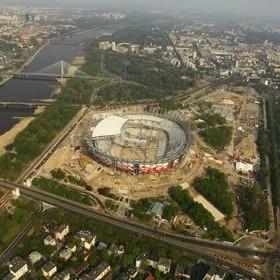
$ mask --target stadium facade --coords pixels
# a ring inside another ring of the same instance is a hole
[[[189,124],[184,117],[179,111],[163,113],[141,113],[121,114],[108,116],[104,115],[100,115],[93,120],[89,127],[82,136],[82,145],[84,152],[96,161],[113,169],[131,174],[152,174],[163,173],[177,166],[185,157],[194,141]]]

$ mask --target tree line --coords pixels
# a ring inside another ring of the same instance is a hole
[[[215,222],[214,218],[211,213],[206,210],[203,205],[199,203],[194,201],[186,190],[184,190],[180,187],[171,187],[169,191],[170,197],[180,206],[181,210],[187,214],[194,222],[196,224],[203,228],[203,229],[207,228],[207,234],[210,238],[231,241],[233,241],[233,235],[229,230]]]
[[[57,134],[73,117],[78,112],[79,108],[64,102],[57,101],[47,108],[30,123],[26,129],[25,129],[17,135],[12,145],[13,149],[0,157],[0,177],[12,180],[16,179],[28,163],[29,163],[42,153],[44,149]]]
[[[225,174],[216,169],[209,167],[206,171],[206,177],[196,178],[194,181],[194,186],[196,190],[200,193],[216,207],[223,213],[228,217],[231,217],[234,209],[233,200],[233,194],[229,190],[229,185]]]

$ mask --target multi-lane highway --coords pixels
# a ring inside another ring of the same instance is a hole
[[[164,243],[178,248],[190,254],[204,258],[211,262],[221,266],[226,269],[239,272],[244,275],[258,279],[264,279],[260,273],[260,262],[264,262],[274,253],[270,252],[257,251],[239,247],[235,245],[226,243],[185,236],[157,230],[146,225],[133,222],[129,220],[121,220],[103,213],[97,211],[87,206],[76,203],[51,194],[32,187],[28,187],[15,183],[2,180],[0,183],[0,187],[10,190],[12,190],[19,187],[21,194],[35,200],[44,202],[83,215],[97,219],[123,229],[156,239]],[[259,260],[255,264],[249,256],[258,256]]]

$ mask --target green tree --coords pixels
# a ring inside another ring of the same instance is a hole
[[[167,220],[170,221],[175,218],[178,213],[180,212],[180,207],[175,203],[173,202],[171,203],[165,207],[164,206],[162,217]]]

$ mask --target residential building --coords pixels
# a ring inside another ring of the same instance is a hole
[[[63,248],[59,253],[59,257],[65,261],[69,260],[70,259],[72,255],[72,251],[71,250],[67,248]]]
[[[80,230],[76,235],[77,238],[81,240],[82,244],[82,245],[85,249],[89,250],[95,245],[96,239],[96,235],[95,235],[88,231],[82,230]]]
[[[5,277],[1,279],[4,280],[17,280],[18,279],[15,275],[10,272],[9,274],[8,272],[8,274],[4,276]]]
[[[95,249],[100,250],[104,249],[102,248],[107,248],[107,245],[105,243],[101,242],[99,242],[97,248]]]
[[[133,279],[138,275],[138,271],[135,267],[131,267],[126,269],[118,276],[118,280],[128,280]]]
[[[114,243],[113,243],[109,246],[108,251],[109,256],[113,255],[117,255],[118,251],[118,246]]]
[[[69,232],[69,225],[67,224],[63,224],[61,225],[56,229],[55,234],[55,238],[58,240],[63,240],[65,236],[67,236]]]
[[[159,271],[164,273],[165,274],[169,273],[170,272],[171,264],[171,260],[166,258],[159,258],[158,265],[157,267]]]
[[[38,252],[36,251],[34,251],[30,253],[28,257],[30,261],[33,265],[42,259],[42,255]]]
[[[24,275],[28,272],[28,268],[27,263],[25,260],[18,256],[15,256],[9,263],[9,267],[10,273],[11,273],[18,279]]]
[[[177,264],[175,272],[175,277],[186,278],[186,279],[190,279],[192,270],[191,266],[190,266],[186,264],[178,263],[180,264]]]
[[[42,267],[42,271],[45,278],[46,277],[50,278],[57,272],[57,268],[56,266],[53,262],[49,262],[47,263]]]
[[[148,255],[148,253],[146,252],[142,252],[136,257],[135,262],[136,268],[140,268],[142,264],[146,259]]]
[[[68,243],[68,245],[67,243],[65,247],[70,250],[71,250],[72,253],[75,253],[77,249],[77,246],[76,245],[72,243]]]
[[[154,268],[157,268],[158,263],[158,259],[157,258],[153,253],[149,253],[145,260],[148,265]]]
[[[123,256],[125,252],[125,248],[124,245],[120,245],[118,246],[117,255],[119,256]]]
[[[49,236],[46,236],[44,240],[44,244],[47,246],[55,246],[56,245],[56,241],[51,235],[47,235]]]
[[[216,268],[212,267],[207,273],[203,279],[204,280],[224,280],[226,276],[226,272],[225,272],[221,270],[217,270]]]
[[[69,280],[71,276],[69,271],[68,270],[64,270],[60,272],[55,275],[52,279],[53,280]]]
[[[112,279],[112,273],[110,265],[104,262],[101,262],[99,265],[90,272],[82,275],[79,279],[82,280],[103,280]]]

